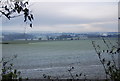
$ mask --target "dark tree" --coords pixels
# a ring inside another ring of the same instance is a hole
[[[34,18],[32,13],[29,8],[29,5],[28,0],[27,1],[25,0],[0,0],[0,17],[3,16],[4,16],[10,20],[13,18],[21,16],[24,16],[24,20],[23,18],[24,22],[25,22],[29,24],[31,28],[32,26],[32,22]]]

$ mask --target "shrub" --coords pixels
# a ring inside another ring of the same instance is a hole
[[[107,50],[102,50],[100,46],[101,45],[96,44],[96,42],[94,41],[92,41],[92,44],[95,50],[96,54],[97,54],[100,61],[104,69],[106,77],[106,81],[111,81],[109,80],[116,81],[120,81],[120,69],[118,63],[116,61],[115,57],[116,53],[118,56],[120,52],[120,49],[118,45],[117,47],[114,43],[113,45],[109,39],[106,40],[105,38],[102,38],[103,42],[107,48]],[[103,53],[107,54],[111,59],[109,60],[106,59],[108,58],[103,57]],[[118,44],[117,41],[116,44]]]
[[[16,58],[17,58],[17,55],[14,55],[11,59],[7,60],[5,59],[7,58],[2,58],[2,61],[1,61],[3,65],[2,66],[2,81],[22,81],[22,77],[20,77],[21,72],[16,70],[17,69],[13,69],[13,63],[9,63]]]

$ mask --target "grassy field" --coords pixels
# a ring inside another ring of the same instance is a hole
[[[0,44],[26,44],[31,43],[42,42],[55,41],[73,41],[71,40],[14,40],[10,41],[4,41],[0,42]],[[87,39],[79,39],[82,40],[101,40],[103,38],[89,38]],[[106,40],[110,39],[108,40],[117,40],[117,38],[112,38],[114,37],[110,38],[105,38]]]

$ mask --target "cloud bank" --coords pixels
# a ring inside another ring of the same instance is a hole
[[[112,2],[71,2],[73,3],[69,2],[32,2],[30,8],[31,9],[34,15],[35,21],[34,19],[33,25],[34,25],[32,29],[31,29],[27,27],[27,29],[29,32],[32,31],[43,31],[60,32],[117,32],[118,30],[117,23],[118,25],[118,11],[117,6],[118,8],[118,3]],[[16,29],[23,31],[26,26],[24,22],[23,21],[23,17],[19,17],[19,18],[12,19],[11,21],[6,20],[8,19],[3,18],[3,30],[18,30]]]

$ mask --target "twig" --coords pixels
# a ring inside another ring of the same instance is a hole
[[[104,63],[103,62],[101,58],[101,54],[100,56],[101,53],[97,51],[96,44],[95,46],[95,41],[92,41],[92,44],[98,56],[100,61],[102,64],[105,71],[106,77],[106,79],[108,79],[107,72],[107,70]]]

